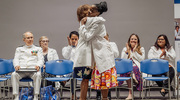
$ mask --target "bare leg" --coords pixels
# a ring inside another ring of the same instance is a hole
[[[105,89],[101,90],[101,91],[103,99],[101,100],[109,100],[107,99],[108,93],[108,89]]]
[[[80,100],[86,100],[87,95],[88,85],[89,79],[83,79],[81,83],[81,87],[80,96]]]
[[[127,99],[126,97],[126,100],[131,99],[132,99],[132,91],[130,89],[129,92]],[[127,81],[128,88],[131,88],[131,80],[127,80],[126,83]]]

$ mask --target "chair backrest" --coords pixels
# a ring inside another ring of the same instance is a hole
[[[3,61],[5,59],[0,58],[0,61]]]
[[[45,72],[50,74],[57,75],[64,75],[70,73],[74,72],[73,71],[73,62],[70,60],[54,60],[50,61],[46,62],[45,66],[46,64]]]
[[[144,60],[140,62],[141,66],[140,68],[141,72],[148,74],[154,75],[159,74],[161,74],[169,71],[169,62],[167,60],[159,59],[148,59]]]
[[[5,60],[0,60],[0,75],[2,75],[10,73],[14,71],[15,71],[13,64],[12,59],[7,59],[9,60],[3,59]]]
[[[117,72],[117,74],[123,74],[129,72],[131,72],[133,69],[132,60],[128,59],[124,59],[116,58],[115,61],[115,65]]]
[[[180,72],[180,60],[178,60],[177,63],[177,72]]]

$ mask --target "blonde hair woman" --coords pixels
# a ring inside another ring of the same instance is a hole
[[[49,40],[47,36],[41,36],[39,40],[39,44],[43,51],[44,61],[43,69],[44,68],[45,70],[45,62],[53,60],[58,60],[59,58],[56,50],[51,48],[49,48]],[[48,81],[46,81],[46,86],[49,85],[53,85],[53,87],[55,87],[55,83]],[[59,87],[59,83],[57,81],[56,83],[56,87],[58,88]],[[49,76],[49,74],[43,74],[42,77]]]

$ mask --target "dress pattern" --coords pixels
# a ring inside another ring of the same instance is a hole
[[[95,66],[92,73],[91,80],[91,88],[94,89],[98,89],[96,90],[103,89],[108,89],[112,87],[116,87],[118,84],[117,79],[117,75],[116,68],[114,67],[110,69],[105,71],[106,72],[100,73],[99,72],[96,66]]]

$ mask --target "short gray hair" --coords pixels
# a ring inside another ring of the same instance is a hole
[[[27,38],[25,36],[26,33],[31,33],[32,35],[32,32],[30,31],[26,31],[28,32],[23,33],[23,38]]]

